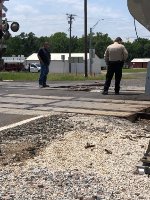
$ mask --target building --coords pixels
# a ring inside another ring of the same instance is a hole
[[[7,57],[2,57],[3,61],[4,59],[4,64],[2,69],[0,70],[11,71],[21,71],[24,67],[25,58],[24,55],[23,55],[16,57],[17,56]]]
[[[49,69],[50,72],[53,73],[69,73],[69,63],[68,61],[69,57],[69,53],[51,53],[51,63]],[[79,74],[77,73],[83,74],[85,73],[84,56],[86,54],[82,53],[72,53],[71,56],[71,73],[74,73]],[[93,59],[92,72],[93,74],[97,74],[101,73],[101,70],[100,59],[96,54]],[[34,53],[28,57],[25,62],[26,65],[28,65],[32,63],[39,63],[39,60],[37,56],[37,53]],[[89,71],[89,54],[87,54],[88,62],[88,73]]]
[[[150,62],[150,58],[136,58],[132,60],[130,64],[130,67],[135,68],[147,68],[148,62]]]
[[[100,65],[102,70],[106,70],[107,68],[107,67],[106,63],[104,59],[100,59]]]

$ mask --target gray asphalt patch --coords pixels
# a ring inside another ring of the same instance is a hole
[[[19,122],[30,118],[31,118],[35,117],[30,115],[25,115],[11,114],[0,113],[0,127],[6,126],[11,124]]]

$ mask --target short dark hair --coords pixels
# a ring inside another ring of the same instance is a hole
[[[50,44],[46,41],[45,40],[44,45],[48,45]]]
[[[117,37],[115,40],[115,42],[122,42],[122,38],[121,37]]]

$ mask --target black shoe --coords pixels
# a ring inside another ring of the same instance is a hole
[[[104,95],[108,95],[108,91],[103,91],[102,94]]]
[[[115,95],[120,95],[120,93],[119,92],[115,92]]]
[[[45,84],[47,85],[43,85],[43,87],[49,87],[49,85]]]
[[[39,85],[39,88],[43,88],[43,85]]]

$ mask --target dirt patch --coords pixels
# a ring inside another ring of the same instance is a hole
[[[55,115],[48,117],[36,120],[36,121],[20,126],[7,130],[0,132],[0,165],[7,165],[11,164],[15,162],[22,162],[27,159],[32,158],[35,156],[37,156],[44,146],[45,146],[49,143],[50,143],[57,138],[61,138],[64,134],[64,133],[73,129],[73,124],[69,123],[66,121],[68,117],[64,115]]]
[[[103,124],[102,127],[98,126],[94,127],[94,123],[89,124],[89,122],[84,121],[84,115],[82,115],[83,119],[82,122],[79,114],[78,120],[74,123],[70,117],[77,116],[74,114],[67,115],[63,114],[64,115],[54,115],[47,117],[13,128],[9,130],[1,131],[0,134],[0,165],[2,166],[6,165],[10,165],[17,162],[23,162],[28,159],[33,158],[39,155],[43,148],[51,144],[56,140],[59,145],[59,140],[64,139],[64,133],[66,136],[67,132],[78,130],[81,131],[85,130],[90,133],[99,132],[99,136],[96,137],[100,138],[102,136],[105,138],[108,134],[107,125]],[[149,120],[140,120],[135,123],[144,129],[147,133],[150,132],[150,127]],[[149,137],[149,135],[141,134],[140,133],[139,137]],[[130,136],[131,141],[135,140],[134,136],[133,134],[131,138]],[[60,147],[65,144],[61,143]],[[75,136],[67,136],[72,138]],[[83,146],[87,144],[85,140],[85,144]],[[138,137],[137,133],[135,136]],[[92,142],[88,140],[87,142]]]

